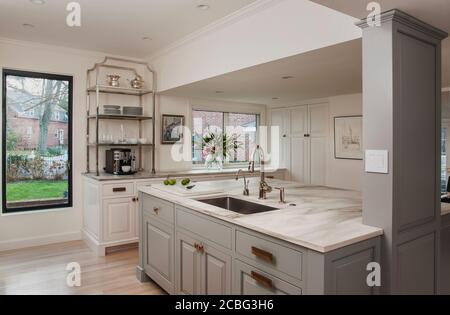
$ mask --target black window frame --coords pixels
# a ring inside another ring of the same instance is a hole
[[[37,72],[8,69],[4,68],[2,71],[2,212],[3,214],[35,211],[68,208],[73,207],[73,159],[72,161],[73,127],[73,76]],[[6,173],[7,169],[6,161],[7,153],[6,143],[7,123],[7,106],[6,102],[7,92],[7,76],[15,76],[31,78],[54,80],[65,81],[69,82],[68,97],[68,170],[68,198],[66,203],[56,204],[40,205],[8,209],[7,205],[6,192],[7,177]]]

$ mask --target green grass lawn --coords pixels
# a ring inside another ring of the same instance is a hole
[[[37,200],[64,198],[64,192],[68,190],[68,182],[65,180],[58,181],[40,180],[28,180],[24,181],[9,183],[7,185],[7,201],[10,202],[18,201]]]

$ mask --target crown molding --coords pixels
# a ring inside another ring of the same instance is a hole
[[[231,25],[268,8],[285,1],[286,0],[258,0],[254,2],[200,29],[166,46],[151,54],[143,59],[153,61],[169,53],[176,49],[193,41],[201,37],[209,34],[221,28]]]
[[[439,40],[442,40],[448,37],[448,33],[435,27],[404,12],[398,9],[395,9],[381,13],[381,24],[388,22],[394,21],[400,23],[424,33],[425,33]],[[362,29],[366,28],[371,27],[368,23],[369,18],[365,18],[355,24]]]
[[[99,58],[103,58],[106,56],[129,59],[139,62],[144,62],[147,60],[135,58],[127,56],[116,55],[112,55],[108,53],[97,51],[85,50],[56,45],[46,44],[41,43],[37,42],[28,41],[13,39],[4,37],[0,37],[0,44],[11,45],[19,46],[27,48],[33,48],[47,50],[54,52],[58,52],[63,53],[88,57]]]

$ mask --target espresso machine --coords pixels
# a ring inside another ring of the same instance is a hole
[[[114,149],[106,150],[106,161],[104,169],[106,173],[117,175],[130,175],[136,173],[136,156],[134,150],[118,148],[119,149]]]

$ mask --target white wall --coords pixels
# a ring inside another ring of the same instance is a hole
[[[329,99],[329,111],[330,115],[329,120],[330,140],[329,142],[330,146],[329,151],[330,153],[327,160],[327,171],[326,182],[327,186],[362,191],[362,182],[364,167],[363,160],[351,160],[335,159],[334,154],[334,117],[343,116],[347,116],[362,115],[362,94],[353,94],[331,97]]]
[[[32,213],[0,215],[0,250],[61,241],[77,239],[81,238],[80,232],[82,221],[82,203],[81,174],[85,169],[85,159],[86,153],[84,136],[86,125],[85,119],[86,83],[86,70],[95,63],[103,60],[104,55],[99,53],[82,51],[4,39],[0,39],[0,68],[6,68],[69,75],[74,77],[73,105],[73,207],[61,210],[41,211]]]
[[[155,55],[148,57],[158,74],[159,91],[164,91],[169,89],[252,66],[340,43],[361,37],[361,30],[354,25],[357,19],[306,0],[267,0],[257,2],[255,5],[238,12],[188,37]]]

